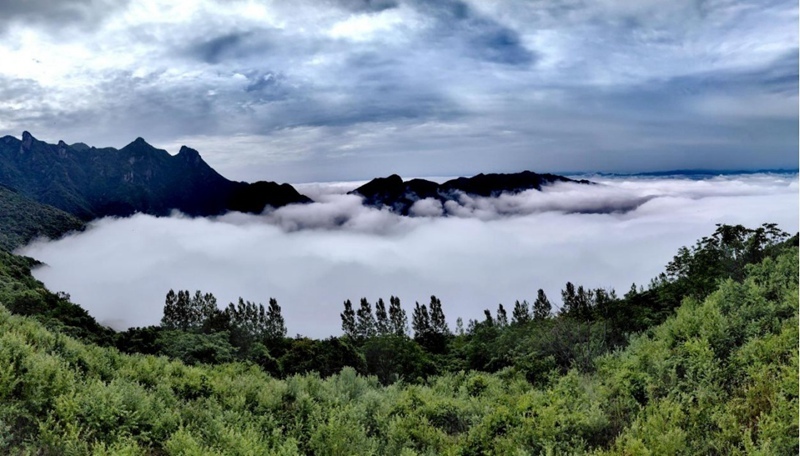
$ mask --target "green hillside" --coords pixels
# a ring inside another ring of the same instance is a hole
[[[383,387],[376,377],[363,377],[349,367],[322,380],[317,374],[294,375],[279,381],[252,363],[189,366],[166,357],[122,354],[115,349],[88,344],[46,328],[39,321],[0,309],[0,449],[7,454],[129,454],[133,455],[268,454],[617,454],[621,455],[716,454],[798,454],[798,249],[785,243],[780,251],[742,268],[742,276],[719,281],[704,300],[688,297],[664,322],[631,338],[626,347],[591,359],[592,369],[552,370],[550,378],[534,387],[519,370],[509,367],[493,374],[473,371],[445,373],[412,384],[402,381]],[[684,277],[699,279],[697,270]],[[9,303],[8,290],[0,302]]]
[[[82,229],[84,225],[82,221],[71,215],[54,207],[41,204],[7,187],[0,185],[0,250],[10,251],[25,244],[35,238],[41,236],[52,238],[57,238],[68,232]]]

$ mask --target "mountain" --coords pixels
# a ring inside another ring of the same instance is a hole
[[[582,184],[593,184],[587,180],[575,180],[562,176],[551,174],[539,174],[529,171],[524,171],[519,173],[505,174],[479,174],[470,178],[461,177],[447,181],[441,184],[422,179],[414,179],[406,181],[396,174],[383,178],[376,178],[349,193],[364,197],[364,204],[379,208],[385,206],[402,215],[408,215],[411,207],[417,201],[428,198],[434,198],[442,203],[457,200],[459,193],[484,197],[495,197],[505,193],[515,193],[532,189],[541,190],[543,186],[559,182],[566,182]]]
[[[50,206],[44,205],[24,196],[12,189],[0,185],[0,250],[11,251],[40,236],[56,238],[68,232],[82,229],[84,224],[81,220],[63,211]]]
[[[0,137],[0,184],[5,185],[34,200],[55,207],[85,220],[106,216],[126,216],[138,212],[156,215],[168,215],[174,208],[189,215],[200,216],[216,215],[232,210],[259,213],[267,206],[279,207],[290,203],[306,203],[312,201],[287,184],[281,185],[269,182],[248,183],[231,181],[220,175],[205,162],[197,151],[185,146],[174,156],[149,144],[141,137],[121,149],[90,147],[82,143],[68,145],[62,141],[55,145],[38,140],[25,131],[21,140],[11,136]]]

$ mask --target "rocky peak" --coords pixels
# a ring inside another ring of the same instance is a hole
[[[184,145],[180,149],[176,157],[177,157],[187,162],[192,165],[200,165],[203,161],[198,151],[194,149],[188,147]]]
[[[28,131],[24,131],[22,134],[22,143],[20,147],[20,152],[27,151],[29,151],[32,145],[33,140],[35,139]]]
[[[59,140],[58,144],[57,145],[57,152],[60,157],[66,157],[67,155],[67,151],[69,146],[62,140]]]

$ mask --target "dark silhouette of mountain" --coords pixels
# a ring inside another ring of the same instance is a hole
[[[0,250],[11,251],[27,243],[37,237],[44,236],[51,238],[56,238],[68,232],[84,229],[84,222],[65,212],[50,206],[44,205],[22,195],[13,189],[0,185]]]
[[[575,180],[552,174],[539,174],[529,171],[524,171],[519,173],[507,174],[479,174],[470,178],[461,177],[438,184],[434,182],[421,179],[414,179],[404,182],[401,177],[395,174],[385,178],[376,178],[349,193],[363,196],[364,204],[375,207],[388,207],[392,210],[403,215],[408,215],[411,207],[415,202],[427,198],[434,198],[443,203],[449,200],[457,200],[459,194],[464,193],[475,196],[490,197],[496,197],[503,193],[515,193],[532,189],[541,190],[543,186],[559,182],[567,182],[583,184],[593,184],[587,180]]]
[[[193,216],[217,215],[232,210],[259,213],[267,206],[279,207],[290,203],[306,203],[312,201],[287,184],[280,185],[269,182],[246,183],[227,180],[205,163],[196,150],[183,146],[175,157],[139,138],[121,149],[90,147],[82,143],[67,145],[62,141],[54,145],[35,139],[29,132],[24,132],[21,140],[10,136],[0,137],[0,183],[15,189],[21,194],[74,215],[84,220],[105,216],[126,216],[138,212],[156,215],[166,215],[175,209]]]

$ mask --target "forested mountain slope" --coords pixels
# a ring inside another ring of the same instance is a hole
[[[741,276],[717,281],[704,299],[688,297],[664,322],[633,337],[625,348],[595,356],[587,370],[578,365],[562,373],[557,368],[531,385],[523,372],[512,366],[492,374],[473,371],[456,372],[384,386],[374,377],[362,377],[349,367],[323,380],[316,374],[294,375],[280,381],[250,363],[188,366],[164,357],[122,354],[114,349],[81,342],[43,326],[35,320],[0,309],[0,395],[0,449],[11,454],[501,454],[796,454],[798,450],[798,253],[795,240],[776,247],[756,263],[741,265]],[[690,296],[707,284],[690,280],[682,283]],[[701,262],[687,261],[685,272]],[[681,277],[693,280],[696,269]]]
[[[266,206],[280,207],[287,204],[311,202],[308,198],[300,194],[290,185],[270,182],[247,183],[230,181],[219,174],[202,159],[197,151],[184,146],[175,157],[139,138],[121,149],[107,148],[98,149],[81,143],[69,145],[63,142],[54,145],[36,139],[29,132],[24,132],[21,140],[10,136],[0,137],[0,183],[16,190],[24,195],[41,203],[53,206],[85,220],[108,216],[126,216],[138,212],[156,215],[168,215],[173,208],[190,215],[215,215],[231,210],[260,213]]]
[[[0,185],[0,250],[10,251],[27,243],[36,237],[43,236],[51,238],[57,238],[68,232],[82,229],[84,225],[82,221],[67,213],[51,206],[44,205],[24,196],[12,189]]]

